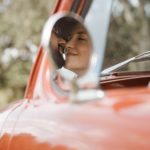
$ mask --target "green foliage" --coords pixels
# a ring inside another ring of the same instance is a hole
[[[42,28],[50,13],[51,5],[52,0],[44,0],[40,1],[34,0],[11,0],[9,4],[5,6],[1,1],[0,5],[4,7],[3,11],[0,11],[0,24],[1,22],[0,29],[0,106],[8,102],[18,99],[23,98],[24,91],[26,86],[33,61],[32,59],[33,55],[36,55],[34,51],[34,54],[31,49],[28,45],[29,42],[35,46],[39,46],[41,35]],[[4,62],[2,61],[4,57],[10,60]],[[12,52],[15,47],[15,53],[16,57]]]
[[[121,11],[119,15],[112,14],[112,15],[109,32],[108,39],[107,47],[105,55],[104,68],[109,67],[120,62],[136,55],[145,51],[150,50],[150,16],[146,16],[146,13],[144,9],[146,5],[146,4],[150,4],[150,0],[143,0],[139,1],[140,6],[133,7],[130,3],[129,5],[129,1],[123,0],[115,0],[118,1],[123,8],[122,13]]]

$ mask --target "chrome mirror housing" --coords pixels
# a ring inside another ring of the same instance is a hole
[[[102,98],[104,96],[104,92],[97,88],[99,84],[99,76],[92,71],[97,67],[97,62],[99,62],[98,57],[98,53],[94,49],[93,44],[93,37],[89,33],[86,27],[87,21],[84,22],[77,14],[71,13],[62,12],[52,15],[48,20],[45,25],[42,36],[41,44],[45,50],[49,52],[50,64],[51,62],[53,71],[52,80],[52,84],[58,87],[60,87],[57,81],[58,78],[61,78],[61,85],[63,82],[63,86],[61,86],[62,93],[64,93],[70,97],[70,100],[74,102],[81,102],[89,100],[98,99]],[[87,20],[89,20],[91,16],[87,16]],[[79,49],[81,46],[81,52]],[[54,89],[57,90],[58,88]]]

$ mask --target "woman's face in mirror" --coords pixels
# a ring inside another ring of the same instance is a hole
[[[90,38],[88,33],[82,24],[80,23],[74,19],[70,18],[65,18],[57,22],[52,33],[50,43],[52,50],[51,52],[54,60],[58,68],[64,67],[65,68],[75,73],[79,76],[83,75],[87,70],[89,66],[89,64],[91,53],[91,49],[92,47]]]
[[[72,31],[70,35],[70,39],[67,41],[65,46],[67,50],[65,65],[65,69],[66,68],[78,74],[79,76],[84,74],[88,68],[89,64],[89,62],[91,54],[91,42],[89,36],[87,32],[84,27],[80,24],[77,24],[73,30]]]

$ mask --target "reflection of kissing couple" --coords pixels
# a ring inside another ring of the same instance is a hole
[[[52,55],[53,55],[53,58],[60,72],[67,74],[70,78],[73,77],[81,76],[85,73],[88,68],[88,66],[90,58],[92,45],[88,34],[86,30],[83,25],[74,19],[73,19],[69,17],[64,17],[57,21],[54,27],[50,42]]]

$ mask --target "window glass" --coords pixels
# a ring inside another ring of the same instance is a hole
[[[107,47],[105,55],[103,69],[110,67],[125,60],[144,52],[149,51],[150,51],[150,0],[114,0],[110,25],[108,37]],[[133,71],[150,70],[150,69],[149,65],[150,61],[146,61],[145,63],[144,61],[140,63],[135,62],[126,66],[126,70],[131,71]]]

